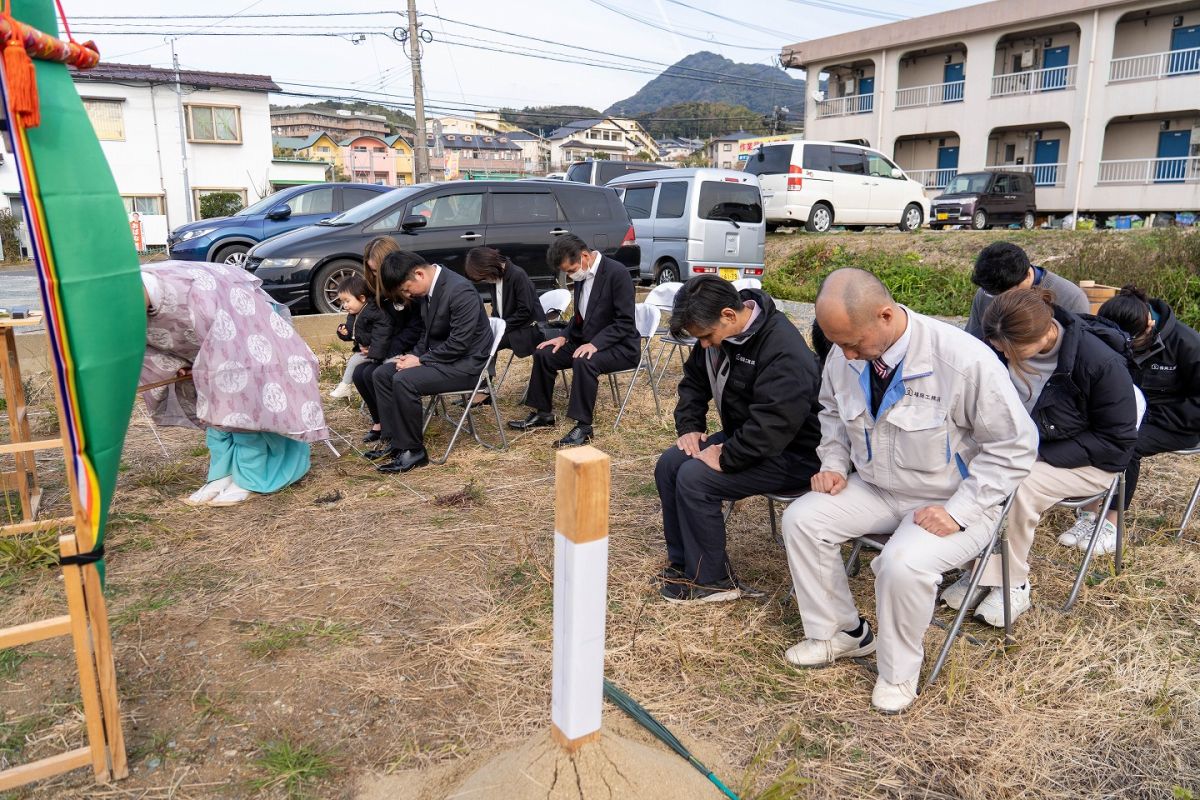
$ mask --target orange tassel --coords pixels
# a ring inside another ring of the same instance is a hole
[[[8,81],[11,106],[20,124],[26,128],[38,127],[40,120],[39,100],[37,90],[35,69],[32,61],[25,49],[24,44],[17,35],[13,35],[5,45],[3,53],[4,68]]]

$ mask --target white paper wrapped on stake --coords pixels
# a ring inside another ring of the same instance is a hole
[[[592,446],[558,452],[556,467],[556,512],[553,627],[552,732],[556,740],[570,751],[599,736],[602,712],[608,544],[608,513],[610,486],[610,458]]]

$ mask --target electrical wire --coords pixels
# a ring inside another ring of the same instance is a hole
[[[724,42],[709,38],[701,37],[681,32],[671,25],[663,25],[655,21],[640,16],[621,8],[609,4],[601,0],[590,0],[588,1],[625,18],[664,32],[709,44],[740,49],[768,52],[776,52],[780,48],[774,47],[768,48]]]

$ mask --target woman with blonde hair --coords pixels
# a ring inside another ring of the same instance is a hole
[[[995,297],[982,317],[983,339],[1001,354],[1020,398],[1039,430],[1038,458],[1027,478],[1018,486],[1008,516],[1008,541],[1011,570],[1010,592],[1013,620],[1031,606],[1028,559],[1040,515],[1064,498],[1091,495],[1107,489],[1129,463],[1137,437],[1137,408],[1135,390],[1124,356],[1126,337],[1116,326],[1095,318],[1078,316],[1053,304],[1053,294],[1037,288],[1015,288]],[[977,595],[967,599],[968,573],[944,592],[942,598],[950,608],[975,607],[975,616],[996,627],[1003,625],[1000,559],[988,561]],[[1116,529],[1102,531],[1096,551],[1111,552]]]
[[[366,404],[374,424],[363,438],[364,443],[378,442],[381,438],[381,427],[373,374],[382,366],[391,366],[398,357],[411,351],[422,336],[423,322],[417,307],[406,298],[386,296],[379,279],[379,269],[385,257],[401,249],[394,240],[385,235],[371,240],[364,249],[363,261],[368,290],[374,295],[377,305],[384,313],[386,321],[375,330],[365,363],[358,366],[353,375],[353,383]]]

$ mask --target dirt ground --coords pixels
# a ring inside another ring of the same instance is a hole
[[[4,795],[3,800],[54,798],[355,798],[393,775],[476,764],[547,730],[550,696],[554,439],[567,427],[513,436],[502,453],[462,442],[447,465],[386,478],[337,440],[342,457],[315,446],[312,472],[297,485],[234,509],[191,509],[178,500],[202,483],[207,460],[200,432],[154,428],[135,410],[109,529],[109,601],[131,775],[117,785],[96,787],[85,770]],[[613,456],[607,674],[690,745],[743,798],[929,797],[938,798],[1189,798],[1200,791],[1200,541],[1195,523],[1180,543],[1172,537],[1200,464],[1166,457],[1145,462],[1124,574],[1112,577],[1107,556],[1071,614],[1061,613],[1078,554],[1058,547],[1052,534],[1066,525],[1065,513],[1051,515],[1034,550],[1034,608],[1016,624],[1017,646],[1004,652],[991,628],[970,624],[981,646],[960,642],[943,677],[905,716],[883,717],[868,708],[874,675],[857,663],[812,672],[792,669],[781,655],[801,634],[783,552],[770,536],[765,500],[739,502],[730,522],[730,556],[745,581],[766,590],[762,599],[685,610],[662,602],[649,578],[662,562],[661,521],[651,472],[658,452],[672,443],[673,389],[665,389],[661,422],[643,382],[617,432],[613,400],[601,393],[595,445]],[[83,744],[73,659],[62,641],[11,650],[0,662],[0,768]],[[0,554],[0,625],[62,613],[61,583],[53,569],[28,567],[39,560],[32,541]],[[367,427],[354,402],[326,400],[329,424],[356,444]],[[528,362],[517,361],[500,394],[501,419],[518,418]],[[51,506],[63,507],[62,469],[49,454],[41,460]],[[872,572],[865,568],[851,583],[866,617],[874,616]],[[34,424],[53,430],[45,376],[30,381],[43,407]],[[341,355],[321,352],[327,389],[337,377]],[[930,627],[926,669],[943,635]],[[435,422],[435,445],[449,437]]]

